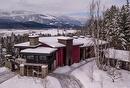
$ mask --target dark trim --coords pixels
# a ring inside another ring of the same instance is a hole
[[[49,53],[51,54],[39,53],[21,53],[20,51],[20,54],[29,55],[40,55],[49,56],[53,54],[55,52]]]
[[[36,48],[42,45],[38,45],[36,46],[14,46],[14,48]]]

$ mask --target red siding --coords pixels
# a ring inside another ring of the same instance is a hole
[[[78,63],[80,60],[80,47],[78,46],[73,46],[72,55],[72,59],[73,63]]]
[[[63,48],[58,48],[57,52],[56,53],[56,63],[57,67],[62,66],[63,66],[64,61],[63,63],[64,59],[64,53]]]

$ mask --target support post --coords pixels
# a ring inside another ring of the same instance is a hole
[[[86,51],[86,48],[84,48],[83,51],[83,60],[87,59],[86,58],[86,53],[85,55]],[[87,51],[87,53],[88,53],[88,52]]]
[[[23,76],[24,76],[24,64],[20,64],[20,75]]]
[[[54,60],[54,71],[56,68],[56,60]]]
[[[48,74],[48,65],[44,65],[41,67],[42,71],[42,78],[45,78]]]

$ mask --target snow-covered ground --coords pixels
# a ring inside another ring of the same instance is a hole
[[[4,37],[9,36],[11,36],[12,33],[16,34],[14,35],[19,35],[17,34],[21,35],[29,33],[32,33],[28,30],[17,30],[11,29],[13,30],[9,29],[11,30],[4,29],[0,29],[0,35],[2,36],[6,36]]]
[[[1,67],[0,69],[0,73],[6,72],[10,71],[5,67]]]
[[[39,34],[44,34],[57,35],[59,33],[60,34],[64,34],[62,33],[66,34],[70,33],[74,33],[77,31],[75,30],[68,30],[64,31],[64,29],[45,29],[41,30],[43,29],[39,30],[30,30],[32,29],[25,30],[19,29],[21,30],[16,29],[18,30],[12,29],[9,30],[5,29],[0,29],[0,35],[3,36],[11,36],[12,32],[13,33],[16,35],[20,34],[19,35],[34,33]]]
[[[80,63],[76,63],[71,66],[66,66],[58,68],[45,79],[44,80],[39,78],[31,77],[22,77],[16,76],[8,80],[1,84],[0,83],[0,88],[45,88],[44,86],[46,85],[46,88],[126,88],[130,88],[130,72],[122,70],[119,70],[120,74],[121,72],[121,77],[115,80],[115,82],[113,82],[110,76],[107,72],[99,70],[96,65],[95,61],[94,60],[89,62],[85,61],[81,61]],[[67,74],[68,73],[70,74]]]
[[[116,80],[114,81],[116,82],[112,82],[112,80],[110,76],[105,72],[100,70],[96,67],[95,62],[91,62],[85,65],[79,69],[76,70],[72,72],[72,76],[73,75],[78,79],[79,79],[84,86],[86,88],[130,88],[130,84],[129,83],[130,79],[130,75],[129,72],[122,70],[120,71],[122,75],[122,77]],[[93,77],[93,81],[92,79]]]
[[[46,85],[47,87],[48,88],[62,88],[59,82],[56,78],[49,76],[45,79],[42,79],[34,77],[25,77],[27,76],[23,77],[22,77],[18,75],[14,76],[16,75],[14,74],[8,69],[4,67],[0,67],[0,81],[1,85],[0,83],[0,88],[45,88]]]
[[[7,80],[15,76],[15,74],[8,69],[4,67],[1,67],[0,70],[0,83],[2,83]]]
[[[59,29],[51,29],[47,30],[32,30],[35,32],[39,34],[41,33],[42,34],[46,34],[57,35],[59,32],[59,34],[63,34],[64,32],[64,34],[73,33],[77,32],[77,30],[72,30],[74,29],[69,30]]]
[[[130,72],[122,70],[118,71],[121,73],[121,77],[115,80],[115,82],[113,82],[111,77],[110,74],[109,76],[107,72],[99,70],[96,65],[95,61],[91,61],[93,62],[90,62],[84,65],[79,68],[75,69],[77,70],[72,71],[70,75],[74,76],[77,79],[81,82],[84,87],[85,88],[130,88]],[[81,65],[81,63],[78,63],[73,65],[70,68],[67,66],[60,68],[59,68],[54,72],[57,73],[62,73],[64,74],[65,73],[66,75],[67,71],[71,71],[68,69],[70,69],[74,66],[75,67],[79,67],[77,66]],[[84,63],[85,63],[83,60],[82,64]]]
[[[7,81],[3,82],[5,83],[0,84],[0,88],[47,88],[45,87],[50,88],[61,88],[59,81],[55,78],[53,77],[48,76],[46,79],[35,78],[29,77],[22,77],[16,76],[12,78]]]

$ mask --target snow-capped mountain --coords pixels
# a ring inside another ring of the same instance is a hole
[[[50,15],[46,14],[48,15],[38,14],[33,12],[27,11],[12,11],[8,12],[4,11],[0,11],[0,28],[5,27],[7,24],[7,27],[12,25],[14,24],[19,27],[23,27],[28,28],[28,26],[31,27],[31,24],[33,29],[33,26],[42,28],[46,27],[44,28],[56,27],[54,28],[59,27],[70,27],[68,28],[75,27],[80,27],[81,25],[82,24],[78,21],[66,16],[56,16]]]

